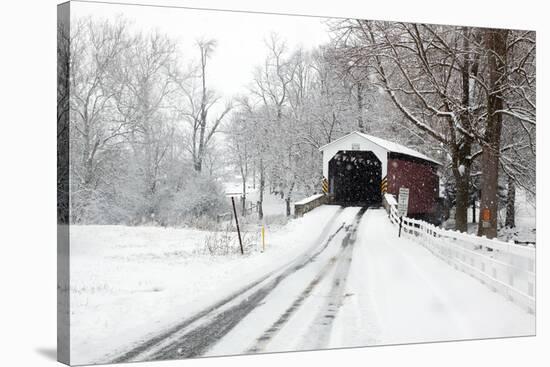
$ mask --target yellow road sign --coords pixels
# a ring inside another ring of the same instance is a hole
[[[322,183],[322,189],[325,194],[327,194],[329,190],[328,183],[327,179],[325,178],[323,178]]]
[[[384,177],[381,182],[381,191],[382,193],[386,193],[387,191],[387,177]]]

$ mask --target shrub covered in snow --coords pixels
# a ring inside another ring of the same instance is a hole
[[[217,214],[228,210],[228,206],[224,194],[223,189],[219,183],[210,176],[198,174],[191,174],[181,190],[165,198],[164,202],[159,206],[160,218],[161,223],[169,225],[192,224],[198,224],[197,221],[204,222],[214,218]]]
[[[187,225],[208,229],[215,220],[216,214],[229,211],[222,187],[212,175],[197,173],[192,170],[185,172],[185,178],[178,183],[162,180],[156,183],[155,191],[145,189],[144,178],[139,169],[129,163],[125,168],[125,174],[114,178],[108,186],[100,189],[85,191],[75,191],[72,196],[73,203],[72,210],[72,223],[81,224],[113,224],[136,225],[155,225],[170,226]]]
[[[238,237],[234,226],[228,223],[221,231],[214,231],[205,236],[202,246],[197,249],[196,253],[201,255],[224,256],[235,254],[240,254],[240,246]],[[253,233],[246,231],[241,231],[241,239],[243,246],[244,254],[249,255],[257,251],[259,247],[255,237]]]

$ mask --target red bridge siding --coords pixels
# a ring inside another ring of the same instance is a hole
[[[404,158],[392,158],[388,157],[387,175],[388,189],[388,193],[394,194],[397,199],[400,187],[404,187],[409,188],[409,200],[408,215],[423,214],[429,214],[435,212],[436,208],[436,199],[438,198],[439,184],[436,167],[426,162],[419,160],[412,160]]]

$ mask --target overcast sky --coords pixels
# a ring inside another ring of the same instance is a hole
[[[194,42],[203,37],[216,39],[218,44],[209,64],[209,84],[227,99],[234,95],[246,93],[246,88],[252,79],[254,68],[265,60],[267,53],[265,42],[272,32],[276,32],[284,39],[291,50],[300,45],[308,49],[328,41],[326,18],[217,11],[170,8],[130,5],[72,2],[71,17],[91,16],[105,18],[114,18],[121,14],[133,23],[136,29],[145,31],[153,29],[158,29],[177,41],[185,62],[191,58],[196,60],[199,54]]]

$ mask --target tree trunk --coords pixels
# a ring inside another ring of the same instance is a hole
[[[247,174],[246,169],[243,169],[242,164],[240,168],[241,173],[242,185],[242,197],[241,195],[242,213],[244,217],[246,214],[246,188]]]
[[[263,200],[265,185],[265,169],[263,163],[263,159],[260,159],[260,168],[259,166],[260,174],[259,191],[258,214],[259,220],[263,220]]]
[[[285,200],[286,206],[286,216],[289,217],[291,216],[291,209],[290,202],[290,198],[286,198]]]
[[[252,174],[253,184],[253,189],[256,189],[256,162],[254,159],[253,164],[253,170]]]
[[[465,140],[453,148],[452,153],[452,159],[453,163],[452,168],[453,175],[456,183],[455,212],[455,230],[463,232],[467,232],[468,226],[468,218],[467,213],[470,203],[469,199],[470,181],[471,161],[469,157],[471,153],[471,144],[469,140]]]
[[[470,195],[469,196],[470,188],[471,152],[471,139],[465,135],[455,146],[454,151],[453,164],[454,162],[453,172],[457,186],[455,220],[456,225],[455,229],[463,232],[467,232],[468,226],[468,211]],[[471,74],[477,74],[471,69],[470,56],[469,57],[470,47],[468,31],[466,27],[463,28],[463,48],[465,51],[463,57],[462,74],[462,105],[465,109],[460,115],[461,124],[465,127],[470,127],[470,117],[469,113],[470,105],[470,82]],[[475,207],[475,200],[472,206]]]
[[[204,154],[205,147],[204,138],[205,140],[206,120],[206,114],[204,113],[201,117],[201,124],[199,134],[199,141],[198,152],[194,166],[196,172],[201,172],[202,170],[202,162]]]
[[[365,130],[363,118],[363,110],[364,106],[363,99],[363,90],[364,88],[362,82],[358,81],[357,84],[357,97],[358,129],[359,131],[364,133],[366,132]]]
[[[464,167],[463,174],[459,174],[461,170],[457,169],[458,173],[455,173],[456,186],[455,211],[455,229],[462,232],[466,232],[468,227],[467,212],[469,205],[469,166],[467,169],[468,173],[467,175]]]
[[[506,215],[505,226],[509,228],[515,228],[515,184],[514,180],[512,176],[508,176],[508,189],[507,196],[506,211]]]
[[[291,184],[285,200],[286,204],[286,216],[289,217],[291,216],[291,208],[290,204],[292,195],[293,189],[295,185],[295,182],[292,182]]]
[[[208,56],[208,50],[205,46],[201,46],[201,83],[202,83],[200,112],[199,123],[199,137],[198,152],[194,166],[196,172],[202,172],[202,161],[204,156],[205,148],[205,138],[207,119],[207,98],[206,75],[206,64]]]
[[[495,238],[497,234],[498,190],[499,156],[502,122],[502,115],[496,111],[503,110],[503,95],[502,91],[504,79],[506,52],[506,46],[507,30],[497,29],[487,29],[485,32],[485,38],[486,46],[489,52],[488,62],[489,94],[487,100],[487,116],[486,127],[482,150],[482,158],[481,197],[480,212],[481,216],[479,224],[478,234],[483,235],[489,238]]]
[[[476,202],[475,197],[472,197],[472,222],[475,223],[476,223]]]

